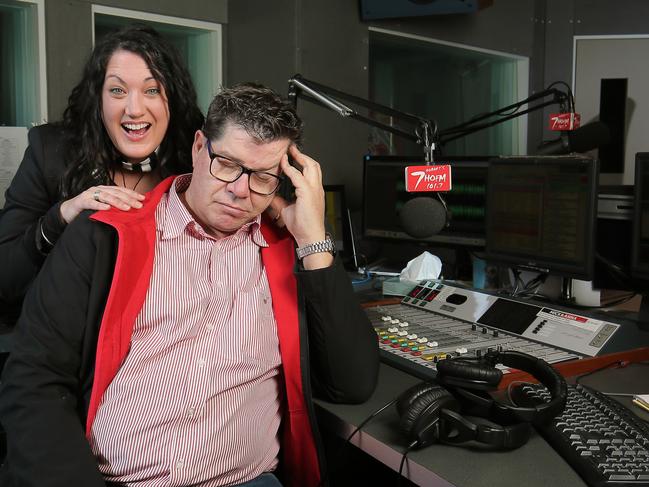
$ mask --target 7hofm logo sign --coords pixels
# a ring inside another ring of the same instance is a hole
[[[553,131],[567,131],[574,130],[580,127],[580,120],[581,122],[580,114],[576,113],[556,113],[550,115],[549,124],[549,129]]]
[[[412,166],[405,167],[406,192],[441,192],[450,191],[452,186],[451,175],[451,166],[442,164],[432,164],[434,165]]]

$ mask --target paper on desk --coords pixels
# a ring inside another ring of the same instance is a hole
[[[400,280],[403,281],[418,282],[425,279],[436,279],[440,276],[442,268],[442,262],[438,257],[426,251],[415,258],[409,261],[405,268],[400,272]]]
[[[649,394],[645,394],[643,395],[634,395],[633,398],[633,403],[645,410],[649,412]]]
[[[4,194],[15,174],[21,161],[28,142],[27,135],[27,127],[6,127],[0,126],[0,208],[4,206]]]

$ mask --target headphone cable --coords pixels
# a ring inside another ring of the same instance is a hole
[[[343,455],[352,438],[371,420],[388,408],[397,402],[397,397],[382,406],[373,412],[357,426],[347,438],[339,451],[335,461],[332,465],[340,466]],[[329,474],[335,470],[329,468],[320,482],[319,487],[324,486],[329,479]]]
[[[419,440],[414,440],[406,449],[403,454],[402,457],[399,468],[397,482],[397,487],[401,486],[403,468],[409,452],[417,445],[418,441]]]
[[[397,402],[397,399],[393,399],[372,413],[356,427],[356,429],[350,434],[346,440],[346,443],[349,443],[354,435],[360,431],[362,427],[366,425],[369,421]]]

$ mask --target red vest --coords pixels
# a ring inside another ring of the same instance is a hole
[[[134,323],[143,305],[153,267],[156,229],[155,210],[162,196],[169,190],[174,178],[170,176],[146,195],[143,207],[126,212],[114,209],[94,213],[91,218],[112,226],[118,233],[118,249],[112,283],[103,316],[98,339],[94,379],[85,432],[89,434],[104,392],[116,374],[129,350]],[[269,246],[261,250],[263,262],[269,282],[279,339],[285,392],[281,444],[281,463],[285,476],[284,481],[287,485],[304,486],[317,486],[321,478],[316,447],[303,388],[303,376],[309,372],[302,370],[297,295],[297,283],[293,272],[295,255],[293,240],[288,232],[273,225],[263,218],[261,231]]]

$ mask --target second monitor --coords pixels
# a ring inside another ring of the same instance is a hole
[[[486,242],[485,254],[487,260],[508,264],[514,267],[567,277],[588,280],[592,279],[594,252],[594,236],[596,213],[598,169],[597,161],[590,158],[570,156],[538,156],[534,157],[507,157],[492,160],[489,165],[487,189]]]

